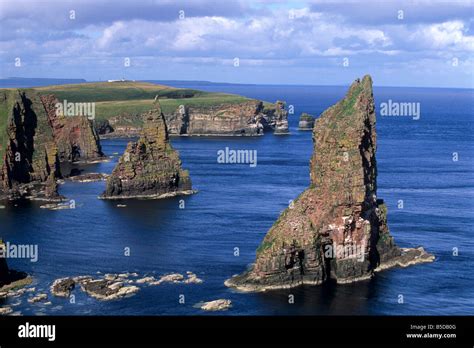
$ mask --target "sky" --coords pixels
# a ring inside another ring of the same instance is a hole
[[[15,77],[81,78],[91,81],[123,78],[137,80],[193,80],[236,83],[275,84],[346,85],[358,77],[371,73],[375,85],[384,86],[454,87],[474,88],[474,28],[473,1],[461,0],[352,1],[204,0],[81,0],[0,0],[0,78]]]

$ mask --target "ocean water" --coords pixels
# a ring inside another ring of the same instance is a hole
[[[102,303],[75,290],[76,303],[49,295],[52,305],[28,304],[26,296],[7,300],[17,313],[38,315],[207,315],[195,306],[198,302],[224,298],[232,300],[233,308],[216,315],[423,315],[474,314],[474,147],[473,90],[374,87],[377,110],[383,101],[420,102],[421,116],[418,121],[408,117],[377,117],[378,149],[378,196],[385,200],[389,209],[388,222],[392,234],[400,247],[423,246],[436,256],[436,262],[382,272],[370,280],[347,285],[306,286],[292,289],[254,294],[239,293],[225,287],[223,282],[234,274],[244,271],[255,258],[255,250],[282,210],[309,185],[309,160],[312,150],[311,132],[297,131],[298,116],[302,111],[317,115],[344,95],[347,87],[208,85],[194,86],[188,83],[187,87],[240,94],[268,101],[281,99],[294,106],[295,114],[290,116],[291,135],[277,136],[270,134],[254,138],[204,137],[172,138],[172,145],[180,151],[183,166],[190,171],[194,187],[200,192],[192,196],[155,201],[126,201],[127,208],[117,208],[118,202],[97,200],[106,183],[67,183],[61,186],[60,193],[77,202],[74,210],[51,211],[42,209],[34,202],[18,202],[0,211],[0,233],[5,240],[18,244],[38,244],[39,258],[36,263],[23,259],[9,259],[10,267],[31,273],[37,291],[47,291],[53,280],[60,277],[104,273],[137,272],[142,276],[191,271],[204,280],[203,284],[145,286],[133,297]],[[257,150],[258,165],[253,168],[246,164],[217,164],[217,151],[225,148]],[[104,153],[113,156],[111,162],[89,165],[85,169],[90,172],[111,172],[128,140],[102,140]],[[288,302],[288,294],[294,294],[294,304]],[[185,304],[179,304],[179,295],[185,295]],[[130,248],[130,256],[124,256],[124,248]],[[185,209],[180,209],[180,199],[184,199]],[[457,153],[458,161],[453,161],[453,153]]]

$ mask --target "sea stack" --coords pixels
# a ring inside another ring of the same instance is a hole
[[[31,91],[26,94],[25,90],[2,90],[0,94],[0,123],[6,124],[6,129],[0,132],[1,179],[0,188],[0,199],[13,199],[24,198],[42,200],[59,201],[63,198],[58,194],[56,181],[60,174],[58,151],[45,109],[38,94]]]
[[[288,117],[288,112],[285,107],[286,106],[285,102],[281,101],[277,101],[275,104],[274,123],[274,134],[279,135],[285,134],[289,134]]]
[[[181,168],[181,163],[178,153],[174,150],[169,142],[168,132],[158,99],[154,105],[153,109],[144,114],[144,124],[140,137],[137,142],[130,142],[111,175],[107,178],[106,190],[100,198],[107,199],[152,198],[162,198],[193,193],[189,173]]]
[[[314,120],[313,116],[306,113],[302,113],[299,120],[299,127],[298,125],[299,130],[312,130],[314,125]]]
[[[226,285],[244,291],[263,291],[268,289],[287,288],[305,284],[320,284],[327,281],[347,283],[370,278],[374,272],[398,265],[403,267],[417,263],[434,261],[434,257],[422,248],[404,249],[397,246],[389,232],[387,221],[387,207],[377,196],[376,136],[375,125],[376,120],[371,77],[366,75],[362,80],[357,80],[351,85],[345,98],[326,110],[316,122],[313,132],[314,151],[310,163],[311,184],[281,215],[267,234],[257,251],[256,261],[249,270],[226,281]]]

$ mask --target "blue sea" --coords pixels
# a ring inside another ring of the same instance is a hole
[[[96,199],[104,191],[105,183],[66,183],[60,187],[60,193],[76,201],[76,209],[53,211],[38,208],[40,203],[20,202],[0,210],[0,235],[12,244],[38,244],[39,258],[36,263],[23,259],[9,259],[10,267],[31,273],[37,292],[46,292],[57,277],[131,272],[158,277],[167,273],[192,271],[205,281],[201,284],[164,284],[157,286],[143,286],[135,296],[115,301],[103,302],[87,297],[79,290],[75,290],[76,303],[49,295],[52,304],[28,303],[27,296],[7,300],[17,314],[34,315],[208,315],[194,305],[200,302],[223,298],[232,300],[233,307],[218,315],[474,315],[474,113],[473,90],[463,89],[403,88],[374,87],[377,108],[390,99],[395,102],[420,102],[421,116],[419,120],[408,117],[377,117],[378,149],[378,196],[387,202],[389,227],[398,245],[402,247],[422,246],[436,256],[436,262],[380,272],[370,280],[347,285],[306,286],[292,289],[253,294],[240,293],[223,286],[226,279],[245,270],[255,257],[255,251],[265,234],[288,204],[309,185],[309,161],[312,151],[311,132],[297,130],[300,112],[307,112],[316,116],[344,96],[347,87],[337,87],[187,84],[178,86],[239,94],[268,101],[284,100],[295,109],[290,118],[291,135],[275,136],[270,133],[254,138],[210,137],[172,137],[172,144],[180,153],[184,167],[189,170],[197,195],[155,201],[126,201],[127,208],[117,208],[119,202]],[[247,164],[217,164],[217,151],[227,148],[257,150],[258,165],[252,168]],[[110,173],[127,143],[126,139],[102,140],[104,153],[113,157],[110,162],[86,166],[86,171]],[[288,301],[288,294],[294,294],[294,304]],[[125,247],[130,249],[130,256],[124,256]],[[180,295],[184,295],[185,303],[179,303]],[[184,199],[184,210],[180,204],[180,199]]]

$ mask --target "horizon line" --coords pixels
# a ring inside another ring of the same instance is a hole
[[[167,82],[178,82],[201,83],[229,85],[258,86],[286,86],[299,87],[297,86],[306,87],[348,87],[353,81],[346,84],[336,84],[332,85],[324,84],[289,84],[267,83],[255,83],[233,82],[214,81],[202,80],[180,80],[168,79],[164,80],[156,79],[125,79],[126,82],[150,82],[154,81]],[[0,81],[12,79],[22,79],[26,80],[30,79],[43,80],[83,80],[83,83],[89,83],[108,82],[108,79],[100,80],[88,80],[84,78],[67,78],[45,77],[0,77]],[[469,90],[474,89],[474,87],[457,87],[435,86],[405,86],[397,85],[393,86],[387,85],[379,85],[374,83],[373,87],[398,88],[422,88],[445,89],[465,89]],[[36,85],[29,88],[37,87]]]

